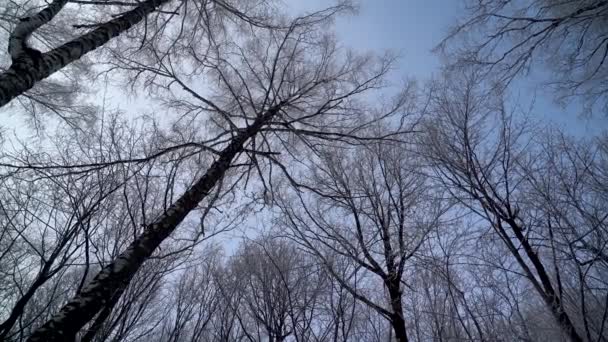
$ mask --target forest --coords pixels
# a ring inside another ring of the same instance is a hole
[[[0,341],[148,342],[247,341],[276,342],[537,341],[608,342],[608,0],[432,0],[440,6],[457,3],[461,11],[441,28],[443,37],[431,43],[439,66],[422,78],[397,69],[407,58],[400,51],[352,48],[337,30],[343,19],[354,22],[377,2],[343,0],[304,2],[293,0],[1,0],[0,11]],[[546,107],[519,95],[528,84],[535,84],[554,107],[564,111],[576,125],[595,121],[593,134],[548,121]],[[419,0],[401,0],[393,10],[399,18]]]

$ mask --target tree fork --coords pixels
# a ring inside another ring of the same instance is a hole
[[[101,24],[95,29],[50,51],[41,54],[37,61],[33,61],[25,66],[14,62],[8,70],[0,74],[0,108],[16,97],[33,87],[37,82],[42,80],[88,53],[102,46],[110,40],[142,21],[146,16],[172,0],[147,0],[131,10],[116,18]],[[49,6],[38,13],[20,22],[12,33],[9,45],[11,56],[20,54],[25,39],[39,27],[49,22],[64,6],[67,0],[55,0]]]

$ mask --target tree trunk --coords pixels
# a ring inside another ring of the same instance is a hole
[[[56,0],[41,12],[18,24],[10,39],[9,49],[14,62],[8,70],[0,74],[0,107],[31,88],[39,81],[44,79],[72,62],[77,60],[87,53],[101,47],[111,39],[119,35],[141,21],[149,14],[171,0],[147,0],[135,8],[114,19],[100,25],[95,29],[38,57],[39,60],[27,60],[23,63],[15,63],[15,56],[21,54],[20,50],[25,39],[37,28],[51,20],[68,0]]]
[[[402,299],[399,281],[401,280],[397,280],[390,279],[387,283],[388,290],[391,303],[392,312],[391,319],[391,324],[395,333],[395,340],[399,342],[407,342],[408,340],[405,322],[403,315]]]
[[[28,37],[39,28],[52,20],[63,8],[67,4],[68,0],[54,0],[45,8],[36,14],[31,16],[19,19],[19,23],[15,27],[9,36],[8,51],[11,57],[13,63],[15,63],[19,58],[24,56],[29,51],[26,51]]]
[[[31,335],[27,341],[32,342],[44,341],[48,342],[57,341],[64,341],[71,338],[105,306],[115,292],[120,288],[127,285],[138,270],[164,239],[168,237],[182,221],[198,204],[224,175],[236,155],[241,152],[246,141],[257,134],[264,125],[276,115],[280,108],[280,104],[273,107],[260,116],[249,126],[238,133],[201,178],[175,202],[154,222],[147,226],[144,232],[133,241],[130,246],[111,263],[102,269],[87,286],[70,301],[55,315]]]
[[[406,342],[408,341],[407,334],[405,326],[405,322],[402,315],[398,314],[393,314],[393,317],[391,317],[391,321],[395,334],[395,340],[399,342]]]
[[[509,224],[517,239],[521,244],[527,256],[532,263],[540,280],[543,290],[544,291],[539,291],[541,296],[551,311],[553,315],[565,334],[567,334],[572,342],[583,342],[583,338],[580,336],[575,328],[573,323],[566,311],[560,298],[557,294],[554,288],[550,277],[538,255],[533,249],[524,235],[523,230],[514,219],[508,219],[505,221]]]
[[[111,299],[103,308],[93,323],[89,328],[79,342],[92,342],[96,335],[112,312],[115,306],[120,299],[126,287],[119,288],[115,294],[113,294]]]

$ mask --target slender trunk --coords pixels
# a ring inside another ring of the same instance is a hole
[[[30,35],[39,28],[52,20],[63,8],[68,1],[69,0],[54,0],[45,8],[36,14],[25,18],[20,18],[19,22],[15,27],[9,36],[8,51],[12,59],[13,64],[21,58],[28,54],[27,47],[27,40]]]
[[[391,322],[393,329],[395,333],[395,340],[399,342],[407,342],[408,340],[406,328],[405,326],[405,322],[402,314],[393,313],[392,317],[391,318]]]
[[[27,341],[32,342],[44,341],[48,342],[57,341],[63,341],[73,336],[107,304],[113,294],[120,288],[127,285],[141,266],[161,243],[171,234],[187,215],[191,211],[204,199],[215,185],[225,174],[237,154],[241,152],[246,141],[257,134],[262,127],[279,111],[280,105],[273,107],[260,116],[249,126],[238,133],[201,178],[167,209],[165,213],[147,227],[144,232],[133,241],[130,246],[111,263],[102,269],[87,286],[70,301],[55,315],[31,335]]]
[[[159,7],[172,0],[147,0],[138,6],[114,19],[101,24],[95,29],[46,53],[44,53],[35,60],[30,60],[25,63],[13,63],[8,70],[0,74],[0,108],[4,105],[31,88],[39,81],[44,79],[69,64],[77,60],[87,53],[101,47],[111,39],[119,35],[141,21],[149,14],[153,12]],[[11,36],[10,53],[15,56],[21,54],[22,44],[29,34],[38,27],[47,22],[63,7],[67,0],[56,0],[47,8],[26,22],[29,24],[19,24]],[[42,16],[44,11],[50,12]]]
[[[34,295],[38,288],[42,286],[49,278],[47,273],[48,269],[42,270],[42,272],[23,295],[16,303],[11,312],[9,316],[0,326],[0,341],[3,341],[10,332],[13,326],[18,319],[23,313],[28,302]]]
[[[533,249],[524,235],[523,235],[521,227],[512,219],[505,220],[509,224],[517,239],[521,244],[527,256],[532,263],[540,280],[543,290],[540,294],[543,299],[562,329],[569,337],[572,342],[583,342],[583,340],[576,330],[572,321],[564,308],[560,298],[557,294],[554,288],[550,277],[538,255]]]
[[[392,309],[391,322],[395,335],[395,340],[399,342],[407,342],[408,340],[405,322],[403,314],[402,299],[399,281],[399,279],[391,279],[387,281],[386,285],[388,289]]]
[[[71,229],[71,230],[56,247],[44,264],[35,280],[28,289],[16,303],[9,316],[0,326],[0,341],[3,341],[10,332],[13,326],[21,316],[30,300],[33,298],[37,290],[41,287],[59,271],[60,266],[54,270],[51,269],[53,265],[67,243],[69,242],[76,232],[78,227],[82,222],[80,219]],[[82,217],[85,218],[89,216],[91,212],[88,212]]]

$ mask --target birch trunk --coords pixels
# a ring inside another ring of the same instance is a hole
[[[219,157],[199,180],[168,208],[165,213],[154,222],[147,226],[144,232],[115,260],[100,271],[88,285],[48,321],[34,332],[27,341],[32,342],[44,341],[48,342],[72,340],[77,332],[103,308],[117,290],[127,285],[141,266],[154,251],[175,229],[187,215],[191,211],[207,196],[209,192],[224,175],[236,155],[241,152],[246,141],[257,134],[264,125],[271,120],[280,109],[279,105],[273,107],[260,116],[250,125],[233,138],[230,144],[220,153]]]
[[[0,107],[4,106],[13,99],[33,87],[38,81],[43,80],[72,62],[76,61],[84,55],[102,46],[110,40],[124,32],[141,21],[149,14],[153,12],[160,6],[169,2],[171,0],[147,0],[135,8],[114,19],[100,25],[95,29],[48,52],[42,54],[35,61],[24,55],[24,42],[37,28],[49,22],[64,6],[67,0],[55,0],[46,8],[34,16],[22,19],[13,32],[9,40],[9,52],[14,62],[8,70],[0,74]]]

